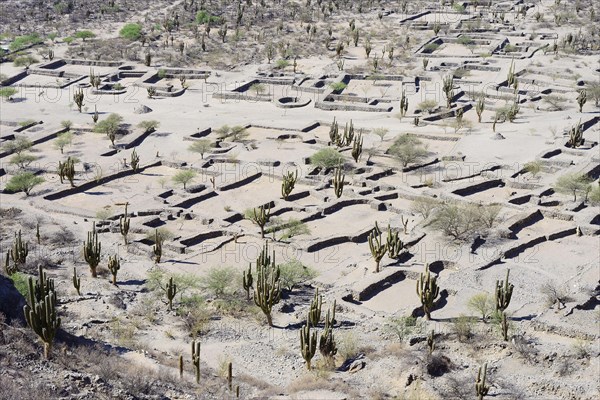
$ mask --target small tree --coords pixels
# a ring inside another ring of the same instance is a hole
[[[2,146],[3,150],[8,152],[13,153],[19,154],[28,149],[32,146],[32,142],[24,136],[17,136],[13,141],[8,141]]]
[[[314,279],[318,275],[316,270],[303,264],[298,259],[293,259],[280,265],[279,264],[280,272],[280,279],[282,286],[291,292],[296,286],[304,282]]]
[[[542,168],[542,164],[540,161],[536,160],[537,161],[532,161],[525,164],[523,170],[526,172],[530,173],[533,178],[536,178],[539,173],[541,172]]]
[[[189,169],[188,170],[184,170],[180,171],[172,177],[172,180],[176,183],[184,184],[183,185],[184,190],[186,189],[186,185],[194,179],[197,173],[193,170]]]
[[[67,146],[71,145],[73,138],[73,134],[69,131],[68,131],[61,134],[59,134],[54,142],[54,147],[60,150],[61,154],[63,154],[64,148]]]
[[[9,162],[9,163],[13,165],[17,165],[20,169],[24,169],[37,159],[37,157],[31,154],[20,153],[18,154],[14,154],[11,158]]]
[[[480,226],[480,216],[476,205],[465,205],[453,202],[442,205],[436,213],[432,222],[432,226],[447,235],[457,240],[465,240],[476,231]]]
[[[112,113],[107,117],[103,120],[97,123],[94,128],[94,132],[104,133],[107,135],[113,145],[116,138],[116,135],[119,130],[121,125],[123,121],[123,117],[116,113]]]
[[[589,184],[590,180],[588,176],[584,174],[576,173],[569,173],[558,178],[555,187],[556,190],[561,193],[569,193],[573,195],[573,202],[577,201],[577,193],[583,193],[588,194],[591,188]]]
[[[428,153],[420,140],[412,135],[407,134],[399,137],[394,143],[388,152],[401,162],[403,167],[407,167],[409,164],[414,163],[424,158]]]
[[[481,316],[484,323],[490,314],[494,308],[494,300],[492,296],[487,293],[478,293],[470,298],[467,304],[468,308],[472,311],[477,313]]]
[[[423,219],[427,219],[431,214],[434,209],[440,205],[439,201],[436,200],[430,197],[420,197],[416,199],[411,203],[411,210],[421,215]]]
[[[201,139],[197,141],[194,141],[188,148],[188,150],[192,152],[198,153],[200,154],[202,159],[203,159],[205,153],[209,151],[211,148],[211,141],[208,139]]]
[[[36,58],[30,55],[25,55],[27,56],[22,56],[15,58],[13,64],[17,67],[23,67],[23,66],[28,69],[32,64],[39,62]]]
[[[44,178],[36,176],[36,175],[30,172],[25,172],[20,174],[13,176],[6,185],[6,189],[12,192],[18,192],[22,191],[25,192],[26,196],[30,195],[32,189],[36,186],[44,182]]]
[[[389,129],[385,128],[377,128],[373,130],[372,133],[379,137],[381,141],[383,141],[385,136],[389,133]]]

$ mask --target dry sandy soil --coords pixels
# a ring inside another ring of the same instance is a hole
[[[500,2],[440,6],[439,2],[239,2],[205,1],[207,14],[215,16],[209,36],[204,23],[197,23],[198,1],[117,1],[101,5],[85,1],[70,11],[67,0],[46,9],[35,2],[2,1],[3,19],[1,90],[17,89],[0,102],[0,196],[2,265],[18,231],[30,246],[26,263],[14,274],[0,283],[3,317],[0,321],[0,398],[121,398],[236,398],[251,399],[474,399],[478,368],[487,364],[488,399],[594,399],[600,394],[600,258],[599,226],[600,56],[597,5],[574,1]],[[36,276],[39,264],[55,282],[62,325],[50,360],[44,360],[41,343],[21,317],[28,275]],[[273,327],[242,288],[242,271],[255,267],[257,256],[266,243],[278,263],[300,274],[273,308]],[[317,347],[310,372],[302,356],[299,336],[317,288],[323,302],[321,322],[312,330],[322,334],[326,311],[336,302],[333,330],[338,352],[328,364]],[[405,248],[399,257],[383,256],[378,274],[368,240],[377,222],[385,242],[389,230],[397,233]],[[427,321],[415,287],[427,264],[441,289]],[[334,169],[314,165],[315,153],[327,147],[341,154],[345,184],[339,198],[334,191]],[[514,289],[508,309],[506,339],[495,311],[495,286],[508,272]],[[81,249],[94,221],[102,247],[98,278],[91,277]],[[351,157],[353,143],[337,147],[329,138],[334,120],[341,134],[350,124],[362,138],[362,153],[357,162]],[[114,144],[94,127],[114,113],[122,117]],[[44,179],[28,193],[10,190],[10,182],[28,172]],[[246,212],[263,205],[271,211],[264,239]],[[76,158],[74,188],[58,179],[57,165],[69,157]],[[196,385],[190,350],[192,339],[201,342],[201,381]],[[140,23],[145,40],[117,38],[125,23]],[[299,174],[290,198],[282,199],[282,176],[289,171]],[[23,137],[32,144],[20,154],[33,156],[28,165],[18,165],[13,147]],[[169,311],[164,287],[173,276],[180,289]],[[16,37],[36,32],[41,42],[15,50]],[[160,263],[152,259],[155,229],[165,238]],[[109,255],[121,259],[115,286],[107,267]],[[125,241],[119,229],[125,203],[131,228]],[[186,187],[172,179],[184,169],[196,173]],[[470,304],[476,294],[486,301],[486,319]],[[576,177],[576,199],[558,178]],[[575,147],[568,140],[579,121],[582,139]],[[196,142],[211,144],[203,156],[189,149]],[[73,136],[62,152],[56,145],[66,130]],[[223,126],[240,127],[240,137],[222,135]],[[28,69],[12,61],[29,56],[36,58]],[[81,280],[80,296],[72,285],[73,267]],[[78,111],[73,95],[82,90],[85,104]],[[132,171],[132,151],[139,155],[140,171]],[[227,364],[233,368],[233,389],[227,387]],[[70,40],[88,28],[96,37]],[[443,86],[452,81],[450,109]],[[435,349],[430,353],[426,338],[433,330]],[[577,100],[583,90],[588,96],[580,111]],[[421,153],[402,162],[398,148],[409,154]],[[178,356],[184,359],[184,375],[179,379]],[[97,89],[91,85],[90,73],[101,78]],[[506,116],[516,104],[519,108],[511,123]],[[409,102],[404,114],[399,107],[403,97]],[[485,106],[478,118],[477,107],[481,98]],[[225,40],[218,34],[227,20]]]

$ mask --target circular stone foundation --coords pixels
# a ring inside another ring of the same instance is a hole
[[[276,104],[278,107],[285,108],[296,108],[303,107],[307,105],[311,102],[311,99],[305,99],[298,97],[284,97],[277,99]]]

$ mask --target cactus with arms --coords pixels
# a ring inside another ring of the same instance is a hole
[[[482,94],[477,100],[475,108],[478,118],[478,122],[481,123],[482,114],[485,108],[485,100]]]
[[[171,276],[166,287],[166,295],[167,293],[168,304],[169,310],[172,310],[172,302],[175,297],[177,293],[177,285],[173,282],[173,278]]]
[[[342,174],[342,168],[338,167],[336,168],[335,168],[333,181],[334,189],[335,194],[337,198],[340,198],[342,194],[344,185],[345,185],[345,175]]]
[[[442,88],[445,95],[446,96],[447,108],[451,108],[454,95],[453,76],[449,75],[443,79],[443,83]]]
[[[194,366],[195,370],[196,379],[196,383],[199,383],[200,379],[200,342],[196,342],[196,340],[192,341],[192,362]]]
[[[583,144],[583,130],[581,125],[581,121],[580,120],[577,124],[572,127],[569,131],[569,139],[567,143],[570,147],[575,148],[576,148]]]
[[[254,208],[250,211],[249,218],[254,222],[260,227],[261,233],[261,238],[264,238],[264,227],[269,220],[270,216],[271,207],[269,203],[268,209],[263,205],[258,208],[259,209]]]
[[[74,101],[78,108],[78,110],[81,114],[82,108],[84,105],[84,94],[82,89],[79,89],[81,90],[75,92],[73,96]]]
[[[15,239],[13,245],[11,250],[10,248],[10,256],[13,261],[16,269],[18,265],[25,264],[28,253],[28,243],[24,243],[22,239],[22,235],[20,229],[18,233],[19,234],[15,233]]]
[[[251,263],[249,263],[249,267],[247,272],[243,270],[243,279],[242,281],[243,287],[246,292],[247,296],[247,300],[250,300],[250,289],[252,288],[253,282],[253,276],[251,272]]]
[[[314,295],[312,302],[311,300],[310,308],[308,314],[308,319],[310,323],[315,328],[319,322],[321,318],[322,300],[322,295],[319,295],[318,288],[317,288]]]
[[[476,393],[479,400],[483,400],[484,396],[488,394],[490,387],[486,385],[487,363],[486,363],[481,367],[479,368],[475,385]]]
[[[64,179],[68,179],[70,183],[71,187],[75,187],[74,182],[73,184],[75,173],[75,161],[69,156],[66,161],[63,163],[59,161],[58,172],[59,177],[62,184]]]
[[[101,244],[98,240],[98,235],[95,229],[95,223],[94,221],[92,231],[88,232],[87,239],[84,243],[83,251],[85,260],[89,266],[93,278],[97,277],[96,269],[100,262],[101,256]]]
[[[332,307],[328,310],[325,319],[325,326],[323,331],[321,334],[319,342],[319,350],[321,354],[325,359],[328,364],[331,365],[334,357],[337,352],[337,348],[334,336],[333,335],[333,324],[335,319],[335,315],[336,301],[334,300]]]
[[[376,221],[375,227],[368,237],[368,241],[370,249],[372,256],[376,263],[376,267],[375,271],[377,274],[380,270],[380,262],[387,251],[387,243],[382,243],[382,234]]]
[[[140,162],[140,158],[137,153],[135,149],[136,148],[134,148],[131,155],[130,162],[132,169],[135,173],[137,173],[139,169]]]
[[[578,95],[577,99],[576,99],[579,106],[579,112],[581,113],[583,107],[587,101],[587,94],[586,90],[581,90]]]
[[[44,346],[44,355],[47,360],[50,354],[52,344],[54,340],[56,333],[60,326],[61,320],[57,315],[56,310],[56,306],[57,298],[54,289],[53,280],[46,278],[40,265],[39,270],[39,279],[34,289],[33,277],[29,277],[28,285],[29,291],[28,301],[30,302],[24,306],[23,310],[27,323],[43,342]],[[38,298],[38,292],[44,294]]]
[[[400,103],[400,116],[403,117],[405,116],[408,109],[408,99],[406,95],[406,92],[403,88]]]
[[[256,285],[254,289],[254,302],[263,312],[267,318],[269,326],[273,326],[271,313],[274,305],[279,303],[281,295],[280,268],[275,264],[274,253],[270,266],[268,263],[260,261],[261,257],[259,256],[256,267],[257,271],[257,276]],[[264,250],[266,253],[266,245]]]
[[[128,209],[128,203],[125,203],[125,210],[124,215],[119,218],[119,227],[121,235],[123,236],[126,247],[128,243],[127,238],[130,227],[130,218],[128,218],[127,207]]]
[[[439,287],[437,286],[436,277],[431,276],[428,263],[425,269],[425,274],[421,273],[418,281],[417,282],[416,290],[421,302],[426,319],[430,320],[431,316],[431,312],[435,301],[439,294]]]
[[[305,326],[301,328],[300,337],[301,353],[306,363],[308,370],[311,370],[311,361],[316,351],[317,339],[317,334],[316,330],[311,333],[309,317],[307,319]]]
[[[298,175],[298,171],[296,170],[294,175],[291,171],[289,171],[283,175],[282,187],[281,192],[282,190],[282,197],[286,200],[288,200],[289,195],[290,195],[294,188]]]
[[[353,142],[351,154],[356,163],[359,159],[362,153],[363,147],[363,143],[364,139],[362,137],[362,132],[359,132],[357,136],[355,137]]]
[[[513,293],[514,285],[509,283],[509,277],[510,269],[507,269],[506,277],[505,281],[496,280],[496,284],[495,293],[496,307],[496,311],[502,312],[508,308]]]
[[[403,242],[399,237],[398,232],[392,230],[388,223],[387,237],[386,244],[387,244],[388,256],[393,259],[397,259],[399,257],[405,246]]]
[[[109,256],[108,264],[108,268],[112,275],[112,284],[116,286],[117,284],[117,276],[118,272],[120,269],[120,260],[118,256]]]

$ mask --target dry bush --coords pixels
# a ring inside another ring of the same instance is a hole
[[[474,336],[473,331],[474,326],[475,322],[475,318],[469,316],[461,315],[452,321],[452,330],[456,335],[460,342],[466,342]]]
[[[562,308],[566,307],[565,303],[572,300],[565,286],[561,286],[556,283],[552,281],[548,281],[540,287],[540,291],[544,297],[545,305],[550,308],[556,304],[559,310]]]
[[[426,369],[428,374],[433,377],[439,377],[451,371],[452,367],[452,362],[447,356],[438,354],[434,354],[427,358]]]
[[[123,369],[120,378],[123,387],[128,393],[137,397],[141,395],[154,395],[154,383],[158,378],[153,370],[145,367],[133,365]]]

